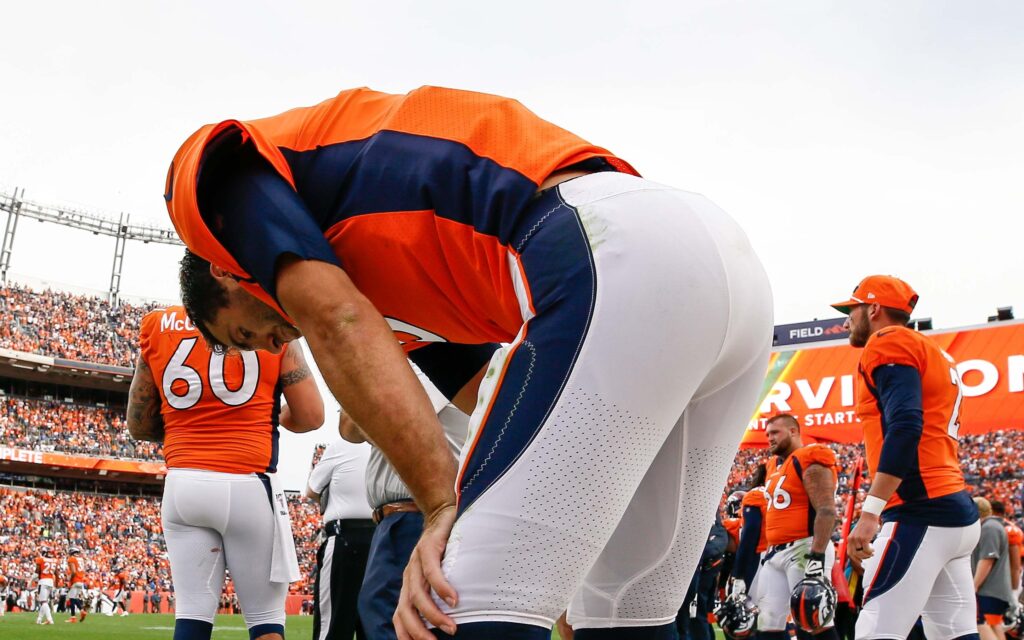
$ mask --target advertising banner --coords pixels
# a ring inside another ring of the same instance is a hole
[[[804,348],[782,348],[772,353],[759,407],[752,419],[743,440],[743,447],[765,447],[764,426],[767,419],[780,413],[791,413],[799,419],[805,443],[817,441],[854,443],[862,441],[862,431],[855,413],[854,382],[861,350],[838,341]],[[961,434],[976,434],[999,430],[1024,430],[1024,322],[1014,321],[948,331],[926,332],[957,361],[964,394],[961,416]]]

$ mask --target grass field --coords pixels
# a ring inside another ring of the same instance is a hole
[[[102,615],[89,615],[84,623],[69,624],[64,622],[66,615],[54,615],[54,625],[35,626],[35,613],[9,613],[0,619],[0,639],[5,640],[113,640],[133,640],[168,639],[173,636],[174,614],[135,614],[125,617],[109,617]],[[216,640],[248,640],[248,635],[242,615],[218,615],[212,637]],[[312,636],[312,616],[289,616],[286,622],[286,638],[306,640]]]
[[[174,614],[135,614],[125,617],[109,617],[102,615],[90,615],[83,624],[65,624],[66,615],[54,616],[55,625],[35,625],[35,613],[9,613],[0,619],[0,640],[109,640],[114,639],[134,640],[167,639],[173,636]],[[247,640],[248,636],[242,615],[217,615],[213,636],[213,640]],[[288,616],[286,623],[286,637],[295,640],[306,640],[312,636],[312,616]],[[552,640],[560,640],[556,631],[552,636]]]
[[[90,615],[83,624],[68,624],[64,622],[66,615],[54,616],[55,625],[35,626],[35,613],[9,613],[0,619],[0,640],[113,640],[134,640],[167,639],[173,637],[174,614],[135,614],[125,617],[109,617],[102,615]],[[213,640],[247,640],[248,636],[243,618],[239,615],[217,615],[213,636]],[[286,623],[286,638],[293,640],[306,640],[312,636],[312,616],[288,616]],[[716,640],[725,640],[721,632],[716,626]],[[561,640],[556,630],[552,635],[552,640]]]

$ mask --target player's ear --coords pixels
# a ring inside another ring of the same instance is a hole
[[[237,277],[228,271],[210,262],[210,273],[213,278],[220,282],[221,286],[228,286],[233,282],[237,282]]]

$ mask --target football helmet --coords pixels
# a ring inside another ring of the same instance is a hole
[[[816,633],[831,623],[834,616],[837,604],[837,595],[833,585],[819,578],[804,578],[796,585],[791,594],[790,605],[793,621],[800,628],[810,633]]]
[[[1018,640],[1022,638],[1022,629],[1024,629],[1024,609],[1019,605],[1015,607],[1011,606],[1004,614],[1003,619],[1005,627],[1005,633],[1008,638]]]
[[[81,553],[81,549],[80,548],[76,546],[71,546],[68,551],[69,555],[77,555]]]
[[[742,501],[746,494],[746,491],[739,490],[741,491],[735,491],[728,496],[725,505],[725,515],[730,518],[735,518],[739,517],[742,509]]]
[[[758,610],[753,601],[745,594],[734,593],[719,603],[714,613],[719,626],[727,637],[736,640],[752,637],[755,633]]]

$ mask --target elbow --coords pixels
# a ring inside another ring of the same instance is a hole
[[[309,343],[311,340],[337,348],[345,348],[347,344],[360,340],[361,329],[372,318],[379,315],[368,301],[362,300],[331,301],[324,300],[305,311],[301,319],[297,318]]]
[[[293,406],[291,413],[291,418],[287,427],[294,432],[301,433],[312,431],[321,427],[324,422],[324,410],[322,404],[318,407],[309,407],[298,410]]]
[[[825,520],[834,522],[837,517],[837,513],[834,507],[823,507],[816,510],[816,517]]]
[[[303,416],[302,425],[308,431],[314,430],[320,428],[324,423],[325,417],[323,408],[322,406],[317,409],[310,411],[307,415]]]

